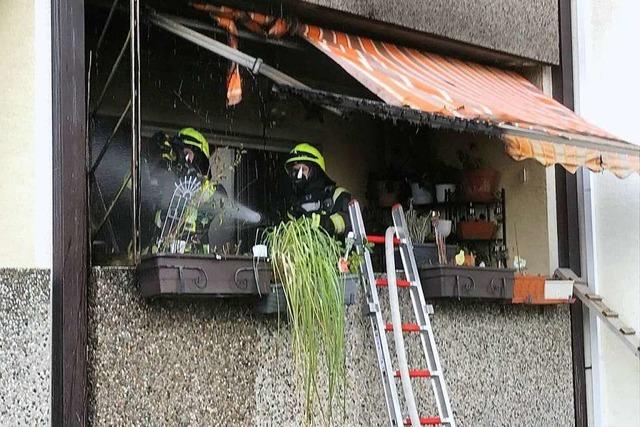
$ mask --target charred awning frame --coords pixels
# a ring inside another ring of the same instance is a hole
[[[299,99],[320,106],[333,108],[343,113],[360,113],[384,120],[400,121],[420,127],[425,126],[435,129],[444,129],[483,135],[495,138],[499,138],[504,132],[488,121],[476,120],[470,120],[444,116],[406,107],[393,106],[382,101],[355,97],[336,93],[312,89],[305,89],[282,85],[274,85],[273,91],[280,99]]]
[[[164,15],[151,11],[149,17],[150,22],[202,47],[239,64],[255,74],[261,74],[271,79],[278,85],[275,90],[283,98],[292,95],[323,107],[337,114],[359,111],[383,119],[399,120],[419,126],[426,126],[436,129],[448,129],[461,132],[468,132],[498,138],[506,135],[519,136],[534,140],[562,144],[580,146],[589,149],[600,149],[605,145],[608,151],[626,155],[637,156],[640,151],[640,147],[630,146],[622,141],[610,140],[593,136],[570,133],[560,133],[556,135],[501,123],[490,122],[485,120],[453,117],[426,112],[408,107],[390,105],[385,102],[354,97],[336,93],[322,91],[311,88],[286,74],[266,64],[259,58],[253,57],[199,33]]]
[[[401,121],[418,126],[425,126],[435,129],[444,129],[483,135],[494,138],[499,138],[504,135],[522,136],[536,140],[547,141],[562,144],[579,145],[589,148],[598,149],[605,143],[611,150],[623,154],[637,155],[640,148],[629,147],[623,144],[601,138],[566,133],[561,136],[555,136],[544,133],[532,131],[504,124],[497,124],[483,120],[472,120],[435,114],[408,107],[393,106],[382,101],[355,97],[336,93],[311,89],[296,88],[284,85],[275,85],[273,91],[282,99],[297,98],[316,105],[333,108],[345,113],[351,113],[360,112],[384,120]]]

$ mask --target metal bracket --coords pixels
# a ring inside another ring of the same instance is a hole
[[[378,305],[373,303],[368,303],[367,307],[368,311],[367,314],[372,314],[376,313],[380,310]]]
[[[633,353],[636,357],[640,358],[640,340],[634,329],[622,323],[617,312],[605,305],[602,297],[596,294],[592,293],[590,288],[575,275],[571,270],[562,268],[555,271],[555,276],[563,279],[575,281],[573,290],[574,294],[585,306],[599,317],[603,324],[612,330],[615,334]]]
[[[251,68],[251,72],[254,74],[259,74],[261,65],[263,64],[263,60],[260,58],[255,58],[255,60],[253,65]]]

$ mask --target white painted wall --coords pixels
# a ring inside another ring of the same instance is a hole
[[[38,0],[1,0],[0,5],[0,133],[2,137],[2,154],[0,158],[0,267],[50,268],[52,245],[52,197],[51,100],[51,63],[50,2]]]
[[[609,131],[635,143],[640,143],[640,109],[637,104],[640,97],[640,56],[636,45],[640,37],[640,3],[636,0],[576,0],[575,28],[576,34],[576,108],[582,116]],[[620,313],[621,320],[640,332],[640,178],[636,175],[621,181],[609,173],[585,175],[591,188],[592,238],[594,264],[590,268],[593,277],[589,278],[590,284],[602,295],[609,306]],[[640,361],[606,328],[598,326],[592,331],[593,397],[592,426],[640,426]]]

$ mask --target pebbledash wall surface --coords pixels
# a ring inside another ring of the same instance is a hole
[[[547,63],[559,64],[558,0],[429,0],[425,1],[405,0],[308,0],[304,2],[297,0],[290,0],[291,3],[310,3],[379,21],[404,27],[417,31],[431,34]]]
[[[0,269],[0,425],[5,426],[30,425],[32,426],[49,425],[50,403],[50,272],[46,269]]]
[[[92,425],[229,425],[302,426],[300,397],[294,386],[289,329],[283,321],[279,326],[277,316],[254,314],[250,301],[234,300],[166,300],[146,301],[140,298],[133,270],[126,268],[93,268],[89,291],[89,418]],[[456,417],[460,426],[569,426],[574,424],[571,346],[568,306],[537,307],[451,301],[437,303],[432,321]],[[384,400],[369,323],[362,315],[357,303],[347,309],[347,371],[346,418],[337,424],[348,426],[381,426],[387,424]],[[420,395],[431,391],[418,385]]]

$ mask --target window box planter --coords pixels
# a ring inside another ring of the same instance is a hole
[[[489,240],[493,238],[498,226],[491,221],[483,220],[476,220],[474,221],[459,221],[457,225],[457,229],[460,239],[465,240]]]
[[[569,280],[556,280],[548,279],[544,276],[522,275],[519,274],[515,276],[514,285],[513,303],[516,304],[520,303],[525,304],[552,304],[571,303],[573,294],[573,281]]]
[[[425,297],[432,298],[450,297],[455,298],[474,298],[504,300],[512,301],[513,295],[514,269],[502,269],[441,265],[420,268],[420,277]]]
[[[230,256],[222,258],[211,255],[167,254],[157,254],[141,258],[141,262],[137,269],[142,296],[146,298],[155,297],[188,296],[211,296],[218,297],[251,296],[269,293],[273,275],[270,264],[263,259],[254,265],[254,258],[247,256]]]

